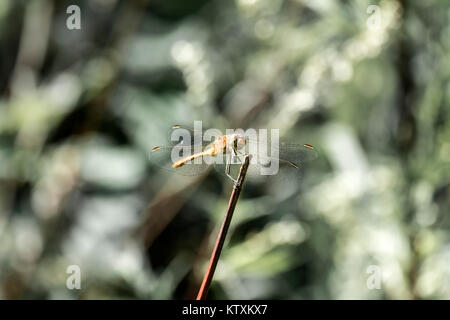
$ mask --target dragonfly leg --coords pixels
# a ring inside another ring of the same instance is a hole
[[[228,177],[235,183],[237,183],[237,180],[232,177],[230,173],[230,169],[231,157],[232,157],[231,153],[228,153],[226,159],[226,167],[225,172]]]
[[[243,153],[238,153],[236,150],[232,149],[232,153],[238,158],[240,164],[243,164],[244,163],[244,159],[247,154]]]
[[[243,154],[237,154],[236,152],[236,157],[239,159],[240,163],[243,163],[244,161],[245,160],[240,157],[242,156],[246,156]]]
[[[232,157],[237,157],[240,162],[238,163],[243,163],[243,159],[240,158],[240,156],[237,151],[233,148],[232,150],[231,148],[231,153],[232,153],[231,157],[234,158]]]

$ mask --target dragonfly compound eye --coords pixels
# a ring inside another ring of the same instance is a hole
[[[244,137],[240,136],[236,136],[236,138],[235,143],[237,148],[243,148],[241,147],[245,146],[246,142]]]

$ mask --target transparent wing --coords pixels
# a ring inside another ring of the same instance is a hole
[[[294,166],[301,167],[307,162],[311,161],[317,158],[318,154],[314,147],[308,144],[297,144],[281,142],[275,149],[278,149],[278,157],[283,164],[284,165]]]
[[[250,154],[252,158],[248,173],[250,175],[265,175],[269,176],[278,174],[280,170],[285,171],[289,174],[301,175],[304,171],[306,163],[319,157],[314,147],[308,144],[295,144],[282,142],[272,146],[268,144],[265,151],[258,148],[250,147],[251,143],[257,143],[254,141],[248,141],[249,146],[248,146],[244,149],[238,151],[239,158],[243,159],[244,154]],[[233,164],[232,170],[234,174],[238,171],[239,164]]]
[[[223,162],[223,155],[218,155],[214,157],[208,156],[201,157],[188,161],[181,166],[173,167],[176,162],[185,158],[191,155],[198,154],[204,151],[207,147],[217,136],[221,135],[219,130],[195,130],[177,125],[173,125],[168,132],[168,139],[169,145],[153,147],[149,155],[149,159],[152,164],[158,167],[183,175],[189,176],[202,174],[212,167],[213,167],[215,162],[219,163]]]

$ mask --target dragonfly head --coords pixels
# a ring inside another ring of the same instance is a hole
[[[246,145],[246,139],[244,135],[240,134],[233,134],[231,138],[232,142],[232,145],[235,150],[238,150],[242,148]]]

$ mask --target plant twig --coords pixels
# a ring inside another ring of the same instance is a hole
[[[236,182],[234,185],[229,202],[225,217],[218,235],[210,260],[207,270],[204,277],[196,299],[199,300],[205,300],[217,265],[221,252],[232,217],[241,191],[242,185],[246,175],[249,164],[249,155],[244,157],[244,161],[242,165]]]

